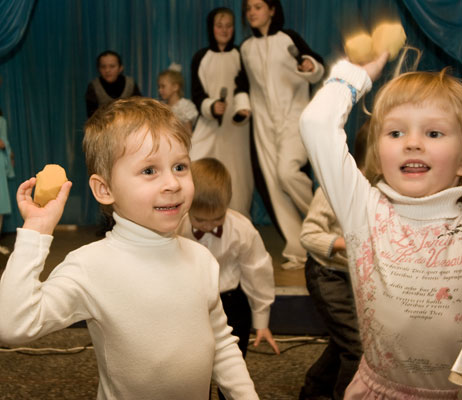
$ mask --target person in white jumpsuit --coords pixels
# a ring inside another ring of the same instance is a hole
[[[248,0],[243,3],[242,13],[251,27],[253,35],[242,43],[240,50],[245,70],[249,81],[254,133],[259,163],[264,176],[278,225],[286,241],[283,256],[286,260],[281,267],[288,269],[302,268],[306,259],[306,253],[302,247],[299,240],[303,218],[307,213],[312,196],[312,183],[307,174],[300,170],[308,161],[299,133],[298,122],[301,113],[309,101],[309,84],[319,82],[324,75],[323,59],[312,51],[301,37],[294,31],[282,29],[284,21],[282,6],[278,0]],[[289,47],[294,48],[299,55],[298,59],[289,52]]]
[[[244,91],[234,97],[235,79],[241,69],[240,53],[234,43],[234,14],[229,8],[221,7],[211,11],[207,18],[209,46],[200,50],[194,55],[191,65],[192,99],[200,113],[192,138],[192,145],[190,156],[193,161],[206,157],[213,157],[219,160],[225,165],[232,177],[233,191],[230,207],[249,217],[254,185],[250,156],[249,122],[250,106],[248,94]]]

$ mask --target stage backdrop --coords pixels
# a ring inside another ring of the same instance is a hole
[[[47,163],[59,163],[64,167],[73,183],[71,195],[61,223],[94,224],[99,216],[97,206],[90,194],[81,146],[84,123],[86,119],[84,96],[88,82],[96,76],[95,57],[105,49],[113,49],[122,55],[126,74],[135,77],[144,96],[157,97],[156,75],[173,62],[181,64],[187,84],[186,96],[189,97],[190,60],[196,51],[207,44],[205,19],[208,12],[216,6],[227,6],[236,13],[236,43],[240,43],[249,33],[241,27],[241,0],[0,0],[0,75],[3,82],[0,88],[0,107],[8,122],[10,142],[16,155],[16,179],[10,182],[10,195],[13,200],[18,183],[35,174]],[[298,31],[313,49],[323,56],[328,66],[342,55],[342,37],[360,28],[368,30],[383,19],[396,19],[401,20],[408,36],[408,43],[421,49],[424,53],[419,69],[439,69],[450,64],[456,76],[461,74],[461,40],[456,40],[454,34],[461,36],[462,29],[454,29],[454,18],[461,16],[458,1],[438,0],[427,1],[395,0],[283,0],[286,21],[285,27]],[[365,118],[357,105],[346,127],[351,144],[355,131]],[[12,231],[22,223],[16,205],[13,213],[5,219],[4,231]],[[389,64],[381,82],[389,77],[393,66]]]

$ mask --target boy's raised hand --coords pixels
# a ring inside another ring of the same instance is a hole
[[[58,194],[56,199],[50,201],[43,207],[41,207],[35,203],[32,198],[32,191],[36,182],[36,178],[30,178],[19,186],[17,193],[17,201],[19,210],[24,221],[23,228],[37,231],[42,234],[52,234],[62,215],[66,201],[67,201],[72,184],[72,182],[68,181],[63,184]]]
[[[260,343],[262,339],[265,339],[269,344],[272,348],[275,353],[279,355],[280,353],[279,347],[272,336],[272,334],[269,328],[266,328],[262,329],[256,329],[256,338],[254,342],[254,347],[257,347]]]

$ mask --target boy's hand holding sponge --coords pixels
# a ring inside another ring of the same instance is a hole
[[[377,58],[387,50],[389,54],[389,60],[395,59],[401,49],[404,45],[406,40],[406,35],[402,26],[399,22],[391,23],[385,22],[380,24],[376,27],[371,35],[364,33],[360,33],[347,38],[344,45],[345,51],[350,61],[356,64],[365,64]]]
[[[43,207],[51,200],[56,199],[61,187],[68,179],[67,179],[65,170],[60,166],[56,164],[47,164],[36,176],[36,183],[34,195],[34,202],[42,207]]]

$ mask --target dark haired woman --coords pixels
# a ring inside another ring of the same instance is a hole
[[[303,217],[306,215],[312,196],[312,183],[307,174],[300,170],[308,161],[299,133],[298,122],[301,113],[309,101],[309,84],[319,82],[324,74],[323,59],[312,51],[302,38],[294,31],[283,29],[284,17],[280,0],[243,0],[242,17],[250,25],[253,35],[242,43],[240,50],[250,87],[249,91],[252,110],[254,135],[259,162],[266,184],[279,227],[286,240],[286,245],[282,253],[285,260],[282,267],[286,269],[303,268],[306,258],[306,252],[302,247],[299,239]],[[299,54],[298,60],[288,51],[289,47]]]
[[[132,77],[124,76],[123,73],[124,68],[122,62],[121,57],[118,53],[108,50],[100,54],[97,58],[97,66],[100,76],[92,80],[88,85],[85,97],[86,101],[87,115],[89,117],[95,112],[98,107],[109,103],[119,98],[127,98],[133,96],[141,96],[141,93],[136,83]]]

